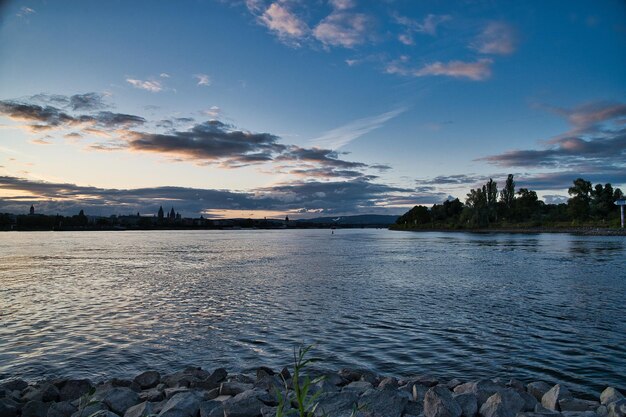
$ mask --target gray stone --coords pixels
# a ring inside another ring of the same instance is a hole
[[[47,417],[71,417],[74,412],[78,411],[76,407],[72,405],[70,401],[60,401],[62,402],[51,403],[47,413]]]
[[[424,415],[427,417],[460,417],[462,414],[461,406],[454,400],[450,391],[446,388],[442,386],[434,386],[426,392],[424,400]]]
[[[224,417],[252,417],[261,415],[261,408],[265,405],[258,397],[259,393],[254,390],[250,390],[238,394],[222,403],[224,410]]]
[[[571,398],[571,394],[568,389],[564,386],[557,384],[544,394],[541,400],[541,404],[547,409],[559,411],[559,400],[566,398]]]
[[[518,391],[525,391],[525,385],[520,381],[516,379],[510,379],[506,384],[507,387],[513,388]]]
[[[280,376],[276,374],[277,375],[266,375],[261,378],[255,382],[252,386],[255,388],[261,389],[272,392],[277,389],[282,391],[284,388],[284,382]],[[249,386],[249,384],[244,384],[245,386]]]
[[[121,416],[123,415],[127,409],[139,403],[139,395],[131,389],[126,387],[115,387],[105,392],[101,400],[106,404],[109,410]]]
[[[39,400],[31,400],[26,403],[23,407],[22,412],[22,417],[47,417],[48,410],[50,406],[50,403],[46,403]]]
[[[200,404],[203,399],[203,395],[197,392],[190,391],[176,394],[170,399],[167,402],[159,414],[159,417],[196,417],[199,411]]]
[[[385,388],[396,388],[399,386],[398,381],[396,378],[390,377],[386,377],[382,379],[378,385],[378,388],[384,389]]]
[[[284,380],[287,380],[292,378],[292,376],[288,368],[286,367],[285,367],[281,370],[280,375]]]
[[[21,379],[11,379],[13,380],[6,381],[0,384],[0,387],[6,389],[10,391],[21,391],[27,388],[28,387],[28,383]]]
[[[453,393],[453,397],[460,406],[462,410],[462,417],[474,417],[478,411],[478,404],[476,395],[470,392],[466,392],[468,393],[454,394]]]
[[[22,398],[24,402],[33,401],[49,402],[53,401],[57,401],[59,398],[59,391],[57,387],[51,383],[47,382],[40,385],[27,388],[23,394]]]
[[[537,403],[533,411],[536,413],[543,414],[548,414],[559,415],[560,413],[556,411],[552,410],[550,410],[544,407],[539,403]]]
[[[518,391],[516,390],[519,395],[521,396],[525,403],[523,410],[524,411],[534,411],[536,406],[539,404],[538,400],[532,395],[529,393],[525,391]]]
[[[446,383],[446,386],[451,390],[460,385],[463,383],[460,379],[456,378],[454,378]]]
[[[606,405],[624,398],[624,397],[619,391],[612,387],[608,387],[601,393],[600,398],[600,400],[601,404]]]
[[[414,401],[407,401],[407,402],[404,408],[404,416],[409,415],[419,415],[423,413],[423,407],[422,403]]]
[[[75,400],[88,393],[92,390],[93,386],[90,381],[86,379],[82,379],[76,380],[71,379],[66,381],[60,386],[59,393],[59,397],[60,401],[71,401]]]
[[[199,412],[201,417],[223,417],[224,413],[223,404],[219,401],[211,400],[209,401],[204,401],[200,403]]]
[[[89,416],[90,417],[119,417],[118,415],[108,410],[101,410]]]
[[[220,386],[220,395],[228,395],[235,396],[246,391],[251,390],[255,387],[251,384],[247,384],[236,382],[223,382]]]
[[[485,403],[487,399],[496,393],[501,391],[505,389],[502,385],[488,379],[478,380],[479,381],[468,382],[460,385],[454,388],[454,393],[463,393],[470,392],[476,395],[478,403],[479,408]]]
[[[598,417],[607,417],[608,415],[608,407],[605,405],[600,405],[596,410],[596,415],[597,413]]]
[[[342,391],[354,391],[358,393],[359,394],[361,394],[368,390],[372,388],[372,384],[366,381],[355,381],[350,383],[342,388]]]
[[[2,398],[0,401],[0,417],[17,417],[20,412],[20,408],[19,403],[9,398]]]
[[[142,391],[139,395],[140,401],[158,402],[163,400],[164,398],[165,400],[165,395],[164,391],[161,391],[155,388],[144,391]]]
[[[541,402],[543,396],[550,390],[551,386],[543,381],[536,381],[528,384],[527,387],[527,392],[534,396],[537,400],[537,401]]]
[[[514,417],[524,409],[525,402],[519,394],[513,389],[507,389],[496,393],[487,399],[487,401],[480,407],[479,414],[483,417]]]
[[[406,385],[411,387],[411,392],[413,399],[413,401],[423,402],[425,397],[425,395],[429,388],[425,386],[418,383],[410,383]]]
[[[358,401],[358,410],[371,415],[374,417],[401,417],[408,400],[405,396],[400,395],[394,390],[389,389],[383,390],[369,389],[362,394]]]
[[[139,385],[142,390],[152,388],[157,386],[160,382],[161,376],[159,372],[153,370],[149,370],[142,373],[138,375],[134,378],[134,382]]]
[[[588,410],[586,411],[562,411],[561,414],[564,417],[598,417],[596,413],[593,411]]]
[[[152,403],[146,401],[128,408],[124,414],[124,417],[145,417],[153,414],[153,409],[154,407]]]
[[[109,411],[107,405],[102,402],[92,402],[79,409],[80,410],[72,414],[72,417],[88,417],[98,411],[103,411],[101,410]]]
[[[548,412],[547,413],[535,412],[522,412],[518,413],[516,417],[563,417],[560,413],[548,410]]]
[[[220,384],[225,381],[228,375],[227,371],[223,368],[216,368],[208,377],[204,379],[191,381],[190,386],[192,387],[201,388],[206,390],[210,390],[215,388],[219,388]],[[251,379],[246,382],[251,383],[255,381]],[[238,382],[243,382],[242,380]]]
[[[315,416],[318,417],[326,416],[341,417],[350,417],[357,405],[358,395],[354,392],[347,391],[349,392],[334,392],[321,394],[318,399],[318,406],[315,411]]]
[[[567,411],[574,412],[595,411],[601,404],[595,401],[584,400],[571,397],[569,398],[563,398],[558,401],[559,409],[563,412]]]
[[[185,387],[178,387],[174,388],[166,388],[163,390],[163,394],[164,394],[166,399],[171,399],[174,395],[185,392],[189,392],[191,391],[189,388]]]
[[[608,411],[608,417],[625,417],[626,415],[626,399],[620,399],[620,400],[609,403],[607,407]]]
[[[340,374],[336,373],[332,373],[324,375],[324,380],[325,380],[332,384],[336,386],[343,386],[349,383],[350,381],[342,377]]]

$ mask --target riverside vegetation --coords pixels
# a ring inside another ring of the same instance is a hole
[[[384,377],[363,369],[343,369],[335,373],[310,368],[304,375],[304,368],[316,360],[304,358],[309,348],[298,350],[292,375],[287,367],[278,373],[266,367],[256,368],[255,374],[247,373],[230,374],[222,367],[209,372],[200,368],[190,367],[178,372],[163,376],[157,371],[145,371],[131,380],[114,378],[96,385],[85,379],[59,379],[29,383],[19,379],[12,379],[0,384],[0,417],[267,417],[272,416],[327,417],[626,417],[626,398],[613,387],[606,388],[597,400],[577,398],[562,384],[552,386],[539,380],[526,384],[514,379],[506,380],[498,378],[474,381],[446,380],[423,375],[404,378]]]
[[[538,199],[536,192],[525,188],[516,189],[513,175],[509,174],[503,189],[499,193],[497,183],[491,179],[480,188],[470,190],[464,203],[456,199],[433,205],[430,209],[424,206],[416,206],[399,218],[391,228],[396,230],[443,229],[499,229],[560,228],[611,227],[616,228],[620,226],[619,207],[614,204],[616,200],[625,198],[623,192],[618,188],[614,189],[610,183],[592,186],[591,182],[578,177],[567,191],[571,197],[566,204],[547,204]]]

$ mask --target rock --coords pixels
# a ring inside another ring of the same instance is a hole
[[[596,410],[596,415],[597,413],[598,417],[607,417],[608,415],[608,407],[605,405],[600,405]]]
[[[560,413],[548,410],[548,412],[546,413],[532,412],[522,412],[518,413],[516,417],[562,417]]]
[[[506,384],[506,386],[514,389],[518,391],[522,391],[525,392],[525,386],[521,381],[514,379],[510,379]]]
[[[537,401],[541,402],[543,395],[549,391],[551,387],[550,385],[542,381],[536,381],[528,384],[526,388],[528,393],[534,396],[537,400]]]
[[[383,390],[369,389],[362,394],[358,401],[358,410],[371,415],[373,417],[401,417],[408,400],[405,396],[400,395],[394,390]]]
[[[161,379],[161,376],[159,372],[153,370],[149,370],[142,373],[136,376],[133,381],[143,390],[156,387],[159,383]]]
[[[139,395],[131,389],[126,387],[115,387],[105,392],[102,397],[101,401],[106,404],[109,409],[122,417],[127,409],[139,403]]]
[[[288,368],[286,367],[285,367],[281,370],[280,375],[284,380],[288,380],[292,378],[292,376]]]
[[[171,388],[182,387],[190,387],[194,383],[198,383],[203,381],[207,381],[211,377],[210,373],[200,368],[188,367],[183,371],[161,377],[161,381]]]
[[[261,407],[261,416],[264,417],[275,417],[278,411],[278,407],[274,407],[265,406]]]
[[[323,392],[334,392],[338,390],[339,388],[326,380],[327,379],[321,379],[323,380],[319,381],[313,385],[312,390],[314,392],[322,391]],[[281,390],[282,394],[284,390]]]
[[[452,390],[456,387],[462,384],[462,382],[460,379],[456,378],[453,379],[447,382],[446,386],[451,390]]]
[[[196,417],[199,411],[200,404],[203,399],[200,393],[190,391],[176,394],[170,399],[167,402],[159,414],[159,417]]]
[[[23,394],[22,398],[24,402],[35,401],[48,402],[57,401],[59,398],[59,391],[57,387],[52,383],[46,382],[41,385],[28,388]]]
[[[468,393],[454,394],[453,393],[453,397],[460,406],[462,410],[462,417],[474,417],[478,411],[478,404],[476,395],[470,392],[466,392]]]
[[[262,366],[256,369],[256,380],[261,379],[267,376],[271,376],[277,374],[271,368]]]
[[[461,406],[455,401],[448,389],[442,386],[434,386],[426,392],[424,400],[424,413],[425,417],[460,417],[462,414]]]
[[[561,415],[564,417],[597,417],[597,414],[593,411],[562,411]]]
[[[424,401],[425,395],[429,388],[425,386],[418,383],[413,383],[411,389],[411,393],[414,401],[422,402]]]
[[[372,384],[366,381],[355,381],[350,383],[342,388],[342,391],[354,391],[358,393],[356,394],[361,394],[368,390],[372,388]]]
[[[600,401],[602,405],[606,405],[624,398],[624,397],[619,391],[612,387],[608,387],[601,393],[600,397]]]
[[[6,389],[10,391],[21,391],[27,388],[28,387],[28,383],[21,379],[11,379],[13,380],[6,381],[1,384],[0,383],[0,387]]]
[[[119,417],[118,415],[108,410],[101,410],[89,416],[90,417]]]
[[[501,391],[505,388],[501,385],[488,379],[478,380],[479,381],[468,382],[460,385],[454,388],[454,393],[463,393],[470,392],[476,395],[479,408],[485,403],[487,399],[496,393]]]
[[[124,414],[124,417],[144,417],[153,414],[153,404],[149,402],[143,402],[128,408]]]
[[[170,399],[170,398],[179,393],[188,392],[192,391],[189,388],[185,387],[177,387],[175,388],[166,388],[163,390],[163,394],[164,394],[166,399]]]
[[[355,392],[346,391],[348,392],[334,392],[321,394],[318,399],[318,406],[314,413],[316,417],[328,416],[339,417],[350,417],[357,404],[358,396]]]
[[[609,403],[607,407],[608,411],[608,417],[625,417],[626,415],[626,399],[620,399],[620,400]]]
[[[76,407],[72,405],[70,401],[62,401],[60,402],[52,403],[49,408],[47,413],[47,417],[70,417],[77,411]]]
[[[397,379],[392,377],[386,377],[382,379],[378,385],[378,388],[382,389],[387,388],[398,388],[399,384]]]
[[[541,404],[546,408],[550,410],[554,410],[559,411],[558,401],[565,398],[571,398],[571,394],[568,389],[564,386],[557,384],[544,394],[541,400]]]
[[[360,380],[366,375],[372,376],[373,374],[367,370],[363,370],[344,368],[339,371],[338,374],[341,377],[351,382]],[[375,374],[374,377],[375,379]]]
[[[279,375],[266,375],[255,382],[252,386],[255,388],[262,389],[267,391],[272,392],[276,390],[284,390],[284,382]],[[245,386],[250,385],[248,384],[244,384]]]
[[[20,411],[19,403],[9,398],[2,398],[0,401],[0,417],[17,417]]]
[[[225,381],[228,375],[227,371],[223,368],[217,368],[205,379],[191,381],[190,386],[192,387],[201,388],[206,390],[210,390],[215,388],[219,388],[220,384]]]
[[[344,378],[338,374],[336,373],[332,373],[330,374],[325,374],[324,376],[324,380],[325,380],[332,384],[336,386],[342,386],[347,385],[350,381]]]
[[[212,400],[206,401],[201,402],[199,410],[200,414],[200,417],[224,417],[224,412],[223,403],[219,401]]]
[[[563,412],[567,411],[574,412],[595,411],[600,406],[599,402],[579,399],[571,397],[569,398],[563,398],[558,401],[559,409]]]
[[[140,401],[158,402],[163,400],[164,398],[165,400],[165,395],[164,391],[159,391],[159,390],[155,388],[140,392],[139,397]]]
[[[407,401],[406,405],[405,405],[403,414],[404,416],[409,415],[419,415],[423,413],[423,407],[422,403],[417,402],[413,401]]]
[[[75,400],[88,393],[92,390],[93,386],[89,380],[85,379],[71,379],[66,381],[60,386],[59,393],[59,397],[60,401],[71,401]]]
[[[47,417],[48,410],[50,406],[50,403],[46,403],[42,401],[38,400],[31,400],[26,403],[23,408],[21,413],[22,417]]]
[[[220,395],[228,395],[235,396],[246,391],[251,390],[255,387],[251,384],[247,384],[236,382],[223,382],[220,386],[220,392],[219,390]]]
[[[223,402],[224,413],[224,417],[249,417],[261,415],[261,409],[265,404],[257,396],[262,392],[259,390],[249,390],[238,394],[231,398]]]
[[[534,411],[536,406],[539,404],[538,400],[532,395],[529,393],[525,391],[518,391],[516,390],[519,395],[521,396],[525,403],[524,407],[522,411],[531,412],[529,411]]]
[[[79,411],[73,413],[71,417],[88,417],[95,413],[95,412],[104,410],[105,411],[109,411],[108,407],[102,402],[96,402],[88,404],[84,407],[79,409]]]
[[[521,396],[513,389],[507,389],[496,393],[487,399],[487,401],[480,407],[479,414],[483,417],[514,417],[523,410],[525,403]]]

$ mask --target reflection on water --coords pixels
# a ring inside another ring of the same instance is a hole
[[[294,344],[315,341],[327,367],[364,366],[385,374],[403,375],[425,373],[462,379],[497,376],[564,381],[578,391],[596,395],[607,383],[625,388],[626,357],[624,300],[626,296],[625,244],[623,237],[581,237],[565,235],[477,235],[458,233],[405,233],[380,230],[339,230],[332,236],[328,230],[286,230],[280,231],[0,233],[0,374],[37,378],[44,376],[75,376],[95,379],[111,376],[131,376],[149,367],[169,371],[191,364],[212,368],[220,365],[235,370],[261,364],[278,367],[287,364]]]

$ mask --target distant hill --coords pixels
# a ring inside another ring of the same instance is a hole
[[[317,218],[296,220],[296,222],[305,223],[345,225],[347,226],[362,225],[374,225],[387,226],[395,223],[399,216],[395,215],[354,215],[350,216],[322,217]]]

